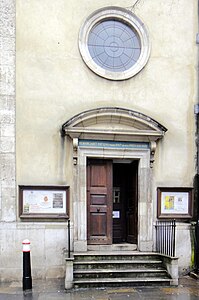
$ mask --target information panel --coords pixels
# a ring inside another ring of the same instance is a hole
[[[191,218],[192,216],[192,196],[193,188],[181,188],[168,187],[164,188],[159,188],[157,189],[158,195],[158,218]]]
[[[44,218],[68,218],[69,210],[68,203],[69,191],[68,193],[69,187],[67,186],[52,186],[48,187],[42,186],[19,186],[19,197],[20,217],[23,218],[39,218],[37,217]]]

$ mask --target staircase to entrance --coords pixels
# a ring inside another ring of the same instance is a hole
[[[102,250],[100,251],[93,251],[74,253],[73,272],[73,286],[76,288],[101,287],[114,286],[160,286],[176,285],[178,284],[176,258],[166,257],[157,253],[146,253],[135,251],[106,251]]]

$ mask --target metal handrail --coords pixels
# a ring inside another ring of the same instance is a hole
[[[70,258],[71,253],[70,240],[70,219],[68,219],[68,258]]]

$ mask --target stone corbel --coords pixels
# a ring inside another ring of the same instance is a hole
[[[77,161],[78,149],[78,138],[73,138],[73,164],[76,165],[77,165]]]
[[[155,159],[154,158],[155,153],[156,149],[156,142],[155,141],[151,141],[150,146],[150,167],[153,168],[153,164]]]

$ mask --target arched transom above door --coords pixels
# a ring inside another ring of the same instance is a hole
[[[80,139],[87,139],[119,141],[129,141],[152,142],[162,138],[167,130],[165,127],[150,117],[146,115],[139,112],[127,109],[115,107],[103,107],[82,112],[75,116],[70,119],[62,125],[62,135],[69,135],[73,139],[77,138]]]

